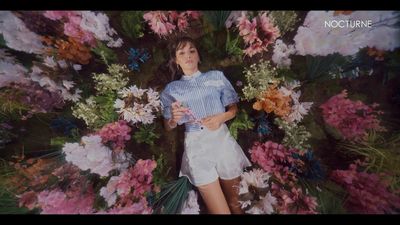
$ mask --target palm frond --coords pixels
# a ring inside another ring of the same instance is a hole
[[[153,214],[177,214],[180,212],[182,205],[188,196],[188,192],[193,188],[189,181],[187,177],[183,176],[178,179],[168,183],[161,187],[161,191],[158,193],[149,197],[149,201],[153,208]]]

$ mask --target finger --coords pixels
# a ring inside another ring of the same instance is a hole
[[[172,108],[179,108],[181,104],[179,101],[175,101],[177,102],[173,102],[171,105]]]
[[[187,111],[188,110],[177,109],[173,109],[172,113],[179,113],[177,112],[182,113],[186,113]]]
[[[184,116],[185,114],[186,113],[177,112],[172,114],[174,116]]]

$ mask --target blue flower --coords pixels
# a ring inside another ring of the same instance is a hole
[[[50,127],[54,130],[58,132],[63,132],[65,136],[66,135],[68,136],[72,135],[72,131],[73,129],[77,129],[77,127],[75,124],[68,120],[62,117],[58,117],[58,118],[52,120]]]
[[[150,54],[144,49],[140,49],[130,48],[129,51],[129,55],[128,57],[129,61],[129,65],[128,65],[131,70],[138,71],[139,73],[140,69],[139,66],[139,62],[142,63],[146,62],[150,57]]]
[[[270,125],[270,124],[267,119],[267,116],[264,112],[262,115],[257,117],[255,120],[257,120],[258,125],[257,126],[257,132],[259,136],[269,135],[272,131]],[[253,121],[254,123],[254,120]]]
[[[324,169],[323,171],[320,161],[318,159],[314,158],[313,152],[312,150],[308,150],[301,156],[296,153],[292,155],[293,158],[302,160],[304,163],[304,171],[300,172],[295,168],[291,168],[294,169],[292,170],[297,172],[299,176],[309,179],[313,180],[317,180],[324,179],[325,175]]]

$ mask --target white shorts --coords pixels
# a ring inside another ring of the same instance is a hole
[[[185,132],[185,150],[182,159],[181,169],[179,176],[187,176],[190,182],[195,186],[199,186],[211,183],[219,178],[229,180],[237,177],[241,175],[245,167],[251,166],[250,162],[239,145],[233,137],[232,137],[226,124],[222,124],[218,129],[213,131],[209,130],[205,127],[200,131]]]

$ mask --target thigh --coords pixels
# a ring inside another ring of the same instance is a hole
[[[230,210],[225,198],[225,197],[218,179],[213,182],[205,185],[197,186],[198,189],[205,203],[210,214],[230,214]]]
[[[236,214],[243,214],[239,201],[239,190],[240,180],[240,176],[233,179],[226,180],[222,179],[220,179],[220,181],[224,194],[229,206],[231,213]]]

